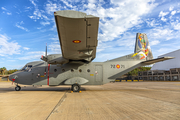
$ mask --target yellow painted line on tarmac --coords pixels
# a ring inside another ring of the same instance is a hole
[[[133,82],[138,82],[138,80],[133,80]]]
[[[174,84],[179,86],[180,86],[180,84]]]
[[[132,82],[132,80],[127,80],[127,82]]]
[[[119,82],[121,80],[115,80],[115,82]]]
[[[126,80],[121,80],[121,82],[126,82]]]

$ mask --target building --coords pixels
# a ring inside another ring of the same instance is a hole
[[[138,72],[138,76],[123,76],[117,79],[118,80],[127,80],[125,81],[130,80],[136,80],[153,81],[180,81],[180,49],[177,50],[160,56],[158,56],[158,58],[161,57],[174,57],[174,59],[172,59],[156,63],[153,65],[150,71],[142,71]]]
[[[138,80],[151,81],[180,81],[180,68],[172,68],[174,69],[166,70],[156,70],[144,71],[138,72]]]
[[[150,71],[146,71],[140,72],[138,74],[138,78],[139,80],[150,81],[180,81],[180,49],[177,50],[160,56],[157,57],[174,57],[174,59],[172,59],[156,63],[153,65]]]
[[[174,57],[174,59],[172,59],[156,63],[152,66],[151,70],[169,70],[175,68],[180,68],[180,49],[177,50],[160,56],[157,57],[166,57],[164,56],[169,57]]]

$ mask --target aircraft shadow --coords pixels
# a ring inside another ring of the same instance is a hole
[[[15,91],[15,90],[15,88],[11,87],[7,88],[0,88],[0,93],[10,92],[14,91],[17,92],[24,91],[47,91],[62,92],[69,91],[70,92],[71,91],[71,87],[49,87],[45,88],[37,87],[22,87],[20,91]],[[81,90],[82,91],[86,91],[86,89],[82,87]]]

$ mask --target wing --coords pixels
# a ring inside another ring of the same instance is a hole
[[[54,12],[55,19],[58,33],[60,43],[62,54],[62,55],[65,59],[74,60],[81,60],[92,61],[96,56],[96,49],[98,41],[97,38],[98,33],[99,17],[97,17],[90,15],[86,15],[86,13],[84,13],[76,11],[68,10],[63,10],[65,11],[60,11]]]

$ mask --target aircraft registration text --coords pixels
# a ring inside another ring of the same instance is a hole
[[[121,65],[117,64],[118,65],[112,64],[111,63],[111,68],[117,68],[117,69],[121,68],[125,68],[125,65]]]

